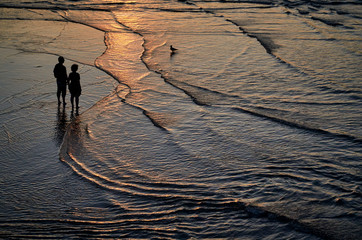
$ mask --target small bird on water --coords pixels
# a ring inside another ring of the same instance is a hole
[[[171,51],[170,56],[172,57],[175,53],[176,55],[176,53],[178,49],[173,47],[174,46],[170,45],[170,49]]]
[[[173,52],[173,53],[179,49],[174,48],[171,44],[170,47],[171,52]]]

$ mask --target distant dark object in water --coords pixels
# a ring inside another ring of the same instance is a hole
[[[173,47],[174,46],[170,45],[170,49],[171,51],[170,55],[172,56],[173,55],[177,52],[178,49]]]
[[[179,49],[174,48],[171,44],[170,46],[170,50],[173,52],[177,51]]]

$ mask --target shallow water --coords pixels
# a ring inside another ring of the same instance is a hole
[[[30,161],[40,163],[22,167],[27,174],[42,171],[37,180],[24,173],[18,175],[24,185],[4,174],[1,200],[4,204],[0,222],[4,236],[60,236],[94,238],[116,237],[121,238],[216,238],[273,239],[356,239],[361,235],[361,71],[361,7],[358,2],[346,4],[324,4],[280,1],[276,3],[188,1],[184,2],[144,1],[125,3],[86,1],[50,3],[34,1],[31,7],[19,2],[3,3],[2,7],[13,5],[30,9],[3,8],[3,23],[15,19],[22,24],[24,17],[67,25],[70,40],[77,23],[97,29],[97,34],[104,31],[104,42],[107,48],[98,54],[88,43],[78,53],[59,37],[59,43],[45,43],[21,41],[18,45],[3,39],[11,47],[31,51],[62,54],[69,59],[95,66],[113,77],[120,84],[114,87],[106,81],[97,82],[94,86],[113,91],[109,96],[105,90],[90,89],[85,110],[68,125],[70,118],[66,117],[55,146],[62,142],[59,162],[54,151],[44,160],[44,155],[32,152]],[[7,167],[12,168],[27,156],[21,152]],[[49,187],[59,184],[63,186],[55,191],[58,201],[51,196]],[[21,204],[10,200],[15,196],[22,201],[27,198],[33,204]],[[38,189],[45,193],[35,197],[26,189]],[[29,188],[28,184],[41,182],[45,176],[46,184]],[[179,49],[174,54],[170,53],[170,44]],[[39,164],[51,158],[51,166]],[[92,94],[105,96],[99,102]],[[50,174],[55,170],[60,172],[52,179]],[[3,112],[1,120],[6,121],[7,114]],[[9,152],[3,151],[2,156],[11,156]],[[24,114],[15,108],[15,115]],[[8,140],[7,147],[16,145]],[[7,123],[2,126],[15,126]],[[19,197],[19,191],[25,194]]]

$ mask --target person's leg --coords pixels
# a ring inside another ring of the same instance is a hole
[[[78,110],[79,106],[79,96],[76,96],[75,100],[76,102],[76,107]]]
[[[58,105],[62,103],[60,101],[61,89],[58,83],[57,84],[57,93]]]
[[[66,85],[64,88],[63,86],[62,93],[63,104],[66,105],[65,99],[66,93]]]
[[[71,98],[72,112],[74,109],[74,96],[75,95],[71,94]]]

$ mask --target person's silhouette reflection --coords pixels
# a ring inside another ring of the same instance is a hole
[[[57,145],[60,146],[62,143],[65,132],[68,125],[69,120],[68,122],[67,115],[65,109],[65,107],[58,107],[57,117],[55,131],[55,140]]]

